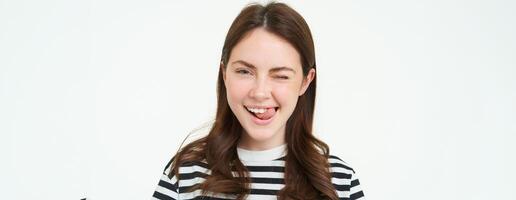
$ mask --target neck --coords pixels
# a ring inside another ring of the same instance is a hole
[[[282,145],[286,143],[284,137],[280,139],[276,140],[265,140],[261,141],[255,140],[244,134],[238,143],[237,147],[244,149],[254,151],[261,151],[271,149]]]
[[[267,161],[267,162],[275,160],[280,158],[286,155],[287,149],[287,144],[284,144],[270,149],[264,150],[248,150],[241,148],[237,148],[237,151],[239,159],[245,163],[252,162],[262,162]]]

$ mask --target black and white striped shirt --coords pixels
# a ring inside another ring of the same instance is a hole
[[[246,199],[259,200],[266,200],[277,199],[276,193],[284,187],[284,172],[286,149],[286,144],[264,151],[253,151],[237,148],[239,158],[249,171],[251,180],[251,189],[250,193]],[[235,199],[235,196],[230,195],[209,193],[207,196],[201,196],[201,191],[197,190],[189,193],[184,192],[190,187],[203,182],[205,176],[210,174],[211,172],[205,162],[183,164],[179,169],[180,181],[175,175],[171,178],[167,177],[171,166],[169,162],[151,199],[169,200],[170,199],[176,200],[197,199]],[[364,195],[362,191],[355,171],[346,163],[336,156],[330,156],[329,160],[332,179],[331,179],[340,200],[355,200],[357,199],[364,200]]]

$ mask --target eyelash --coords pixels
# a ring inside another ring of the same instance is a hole
[[[239,74],[245,74],[241,72],[246,72],[246,74],[249,74],[249,71],[245,70],[237,70],[236,72]]]
[[[235,72],[239,74],[243,74],[245,75],[249,74],[249,71],[245,70],[238,70]],[[280,79],[288,80],[290,78],[287,76],[275,76]]]

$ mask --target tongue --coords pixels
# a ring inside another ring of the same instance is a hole
[[[265,111],[267,112],[261,113],[255,113],[255,114],[259,119],[263,120],[267,120],[271,118],[275,113],[276,112],[275,108],[269,108]]]

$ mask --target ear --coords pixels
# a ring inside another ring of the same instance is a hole
[[[303,95],[307,89],[314,78],[316,73],[315,68],[311,68],[308,73],[306,77],[303,77],[303,79],[299,94],[299,96]]]

